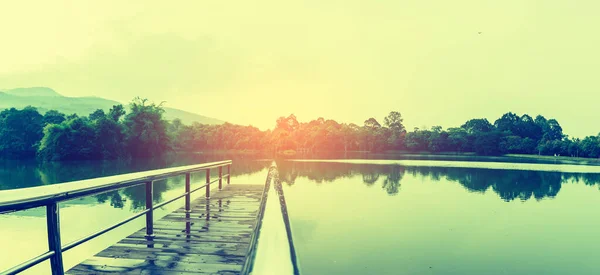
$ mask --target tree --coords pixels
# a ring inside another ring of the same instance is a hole
[[[292,132],[298,129],[299,125],[299,124],[295,115],[291,114],[287,117],[281,117],[277,119],[276,124],[276,128],[282,129],[285,130]]]
[[[65,121],[59,124],[49,124],[44,127],[44,135],[40,143],[38,154],[42,159],[49,161],[76,160],[96,159],[99,158],[96,145],[96,134],[93,126],[88,119],[76,117]]]
[[[470,151],[472,147],[472,143],[467,132],[464,128],[448,128],[448,142],[449,150],[460,152],[466,152]]]
[[[516,134],[518,125],[520,121],[520,117],[517,115],[511,112],[505,114],[500,118],[494,122],[494,125],[498,131],[502,132],[506,132],[510,135],[512,134]]]
[[[44,115],[43,119],[44,125],[51,124],[59,124],[66,120],[66,118],[65,114],[55,110],[48,110]]]
[[[585,157],[594,158],[600,158],[600,137],[588,136],[581,141],[581,147],[582,153]]]
[[[486,119],[471,119],[461,126],[464,129],[470,134],[473,134],[479,132],[489,132],[494,130],[494,126]]]
[[[106,118],[106,114],[105,114],[104,110],[100,109],[98,109],[96,110],[87,117],[92,121],[96,121],[97,120]]]
[[[446,151],[448,150],[450,146],[449,135],[447,132],[443,131],[441,126],[434,126],[429,136],[429,140],[428,149],[432,152],[439,152]]]
[[[130,104],[130,113],[125,116],[124,125],[125,125],[126,141],[128,152],[134,157],[149,157],[162,155],[170,149],[169,145],[170,141],[167,132],[167,123],[163,118],[164,109],[161,104],[148,103],[148,99],[142,99],[138,97],[133,100]]]
[[[109,110],[108,117],[114,121],[119,122],[122,117],[126,114],[126,112],[123,106],[124,105],[119,104],[117,105],[113,105],[113,107]]]
[[[554,119],[549,119],[547,122],[547,127],[545,132],[543,138],[547,140],[561,140],[564,136],[563,131],[562,133],[562,128],[558,122]]]
[[[388,116],[384,118],[384,125],[390,129],[390,136],[387,141],[388,147],[394,149],[398,149],[402,148],[404,138],[406,131],[404,125],[402,124],[403,120],[402,116],[399,112],[391,111]]]
[[[476,134],[473,146],[474,151],[478,154],[483,155],[499,155],[501,152],[499,145],[501,140],[501,136],[499,132],[493,131],[491,132],[481,132]]]
[[[431,135],[431,131],[415,129],[415,131],[407,133],[405,139],[405,145],[408,150],[415,152],[419,152],[428,150],[429,146],[429,136]]]
[[[355,124],[350,123],[352,124],[342,124],[340,130],[340,134],[342,137],[344,150],[345,152],[347,151],[358,143],[358,137],[359,127]]]
[[[543,134],[542,128],[537,124],[531,116],[524,114],[521,118],[516,130],[516,134],[520,136],[525,138],[529,138],[533,140],[537,143],[542,138]]]
[[[364,121],[364,125],[361,132],[361,137],[362,135],[365,144],[368,151],[375,151],[383,137],[383,133],[378,130],[382,127],[377,120],[373,118],[370,118]]]
[[[381,127],[380,123],[375,119],[374,118],[370,118],[364,121],[364,127],[370,130],[375,130],[373,129],[379,128]]]
[[[406,132],[405,128],[403,124],[403,119],[400,113],[400,112],[393,111],[389,113],[389,115],[384,118],[384,125],[392,130],[392,132],[397,133]]]
[[[106,159],[114,159],[126,156],[125,147],[125,133],[123,125],[109,117],[105,116],[96,120],[94,125],[96,150],[101,158]]]
[[[0,155],[19,158],[35,156],[36,149],[43,134],[43,128],[44,120],[42,115],[34,107],[28,106],[21,110],[13,108],[0,112]]]

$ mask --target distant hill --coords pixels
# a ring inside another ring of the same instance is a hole
[[[0,90],[0,109],[15,108],[19,109],[28,106],[36,107],[42,114],[49,110],[57,110],[66,114],[88,115],[97,109],[102,109],[107,111],[114,105],[123,104],[119,102],[98,97],[65,97],[50,88],[44,87],[33,87],[29,88],[19,88],[7,90]],[[221,124],[225,122],[223,121],[178,109],[165,107],[165,118],[170,121],[178,117],[184,124],[190,124],[194,122],[198,122],[204,124]]]

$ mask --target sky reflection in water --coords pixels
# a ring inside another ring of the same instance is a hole
[[[600,206],[600,174],[440,167],[418,167],[389,165],[279,161],[278,165],[283,182],[301,269],[304,274],[596,274],[600,271],[593,256],[600,243],[596,238],[600,215],[596,209]]]

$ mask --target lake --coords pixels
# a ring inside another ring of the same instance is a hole
[[[600,167],[563,165],[404,160],[400,161],[357,160],[329,162],[279,162],[280,178],[283,183],[298,260],[303,274],[462,274],[600,274],[596,253],[600,241],[597,237],[600,226]]]
[[[379,160],[367,159],[325,161],[321,160],[277,160],[281,179],[283,184],[296,251],[302,274],[599,274],[600,268],[596,263],[595,249],[600,246],[597,236],[600,220],[600,167],[594,166],[472,161],[450,161],[446,159]],[[233,159],[231,183],[264,183],[269,162],[261,156],[212,155],[187,155],[157,160],[135,160],[123,162],[85,162],[44,164],[31,161],[0,161],[0,191],[145,170],[227,159]],[[64,243],[77,239],[120,220],[144,208],[144,187],[128,189],[61,203],[61,223]],[[32,209],[0,216],[0,260],[0,270],[19,263],[46,250],[45,209]],[[70,267],[144,226],[144,220],[140,219],[65,253],[65,268]],[[183,177],[155,184],[155,201],[162,201],[183,193]],[[49,274],[48,264],[43,264],[25,274]],[[172,204],[155,214],[157,218],[181,206],[183,202]],[[203,182],[204,174],[192,177],[194,182]]]

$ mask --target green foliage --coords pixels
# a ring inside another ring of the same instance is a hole
[[[403,124],[403,119],[400,112],[393,111],[388,114],[384,119],[384,123],[387,128],[389,128],[390,135],[387,141],[387,147],[394,149],[402,149],[404,145],[402,141],[405,137],[406,132],[405,128]]]
[[[168,146],[169,139],[166,135],[166,123],[162,118],[162,108],[158,105],[152,104],[146,105],[146,100],[136,99],[131,104],[132,113],[122,122],[121,118],[126,114],[122,105],[114,105],[107,114],[102,110],[96,110],[87,117],[70,116],[65,120],[59,123],[46,125],[38,152],[40,158],[50,161],[96,159],[111,159],[127,157],[150,156],[162,154]],[[144,146],[148,147],[144,151]]]
[[[51,111],[48,111],[44,114],[43,119],[44,125],[51,124],[59,124],[66,120],[66,115],[58,111],[54,110],[49,110]]]
[[[448,149],[458,152],[468,152],[472,150],[473,136],[469,135],[466,129],[462,128],[448,128]]]
[[[163,119],[164,110],[161,104],[148,103],[147,99],[142,99],[138,97],[133,100],[130,104],[130,112],[125,116],[124,123],[126,131],[126,142],[129,153],[134,157],[146,157],[162,155],[170,149],[170,139],[166,132],[167,128],[167,121]]]
[[[405,144],[406,148],[410,151],[416,152],[427,151],[428,149],[431,132],[426,130],[415,129],[414,131],[406,134],[405,140]]]
[[[119,122],[122,117],[126,114],[126,112],[123,106],[124,105],[119,104],[117,105],[113,105],[113,107],[109,110],[108,117],[110,119],[116,122]]]
[[[566,139],[557,120],[537,116],[535,120],[527,114],[520,116],[513,113],[506,113],[492,124],[486,119],[470,119],[460,127],[445,130],[440,126],[435,126],[428,130],[416,129],[407,133],[403,124],[403,120],[399,112],[391,112],[384,119],[384,127],[374,118],[366,119],[362,127],[354,124],[347,124],[321,118],[307,122],[298,122],[294,115],[277,118],[275,130],[262,132],[252,126],[238,126],[227,124],[220,126],[193,125],[187,126],[173,120],[168,132],[173,133],[174,147],[178,150],[226,150],[230,149],[247,150],[268,150],[278,152],[297,150],[317,152],[330,151],[368,151],[375,152],[389,150],[405,150],[411,152],[472,152],[482,155],[498,155],[507,153],[597,157],[600,146],[597,137],[588,137],[582,141]]]
[[[508,112],[491,124],[486,118],[468,120],[462,126],[445,130],[440,126],[435,126],[430,129],[406,131],[400,112],[391,112],[385,117],[383,126],[374,118],[365,119],[363,126],[338,122],[321,118],[307,122],[299,122],[293,114],[276,119],[276,126],[273,130],[261,131],[255,127],[235,125],[228,123],[220,125],[207,125],[201,124],[185,125],[178,119],[168,122],[163,119],[164,110],[161,104],[149,103],[146,99],[136,98],[130,104],[128,114],[122,105],[115,105],[106,113],[100,108],[84,118],[74,114],[68,116],[53,110],[42,116],[33,108],[29,107],[22,110],[11,109],[0,112],[0,156],[25,157],[37,154],[44,160],[106,159],[159,156],[171,150],[183,151],[226,150],[259,150],[279,153],[286,152],[360,151],[379,152],[389,150],[403,150],[411,152],[473,152],[480,155],[519,154],[532,154],[600,158],[600,136],[592,136],[581,139],[570,139],[564,134],[558,121],[538,115],[535,119],[526,114],[521,116]]]
[[[125,114],[122,105],[116,105],[110,110],[108,115],[98,117],[95,122],[95,137],[98,154],[104,159],[115,159],[125,156],[125,128],[119,121],[120,117]]]
[[[43,116],[39,114],[36,108],[30,107],[26,107],[25,109],[19,110],[12,108],[0,112],[0,156],[17,157],[27,157],[34,156],[39,142],[42,137],[42,135],[44,120]]]
[[[500,147],[501,135],[498,131],[491,131],[489,132],[485,132],[477,133],[474,140],[473,149],[477,154],[484,155],[498,155],[502,153],[502,151]]]
[[[486,119],[471,119],[461,126],[464,129],[470,134],[474,134],[482,132],[489,132],[494,130],[494,126]]]
[[[95,129],[91,122],[85,118],[76,117],[67,120],[59,124],[49,124],[44,127],[44,136],[41,141],[38,151],[39,156],[43,159],[48,161],[71,160],[81,160],[98,158],[98,154],[96,150],[95,137]]]
[[[403,124],[403,119],[400,113],[400,112],[393,111],[389,113],[389,115],[384,118],[384,125],[394,132],[401,133],[401,132],[405,132],[405,128]]]
[[[581,156],[585,157],[594,158],[600,158],[600,136],[588,136],[580,142],[580,146],[582,154]]]
[[[91,121],[96,121],[101,119],[105,119],[106,117],[106,116],[105,112],[101,109],[97,109],[97,110],[90,114],[88,117]]]

